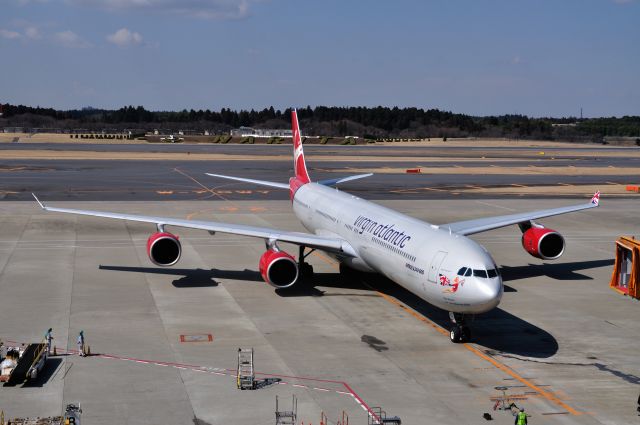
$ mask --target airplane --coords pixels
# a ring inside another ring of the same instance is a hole
[[[532,256],[546,260],[558,259],[565,251],[565,241],[561,234],[538,223],[537,219],[593,208],[599,205],[600,192],[596,192],[589,203],[436,225],[403,214],[338,190],[335,185],[372,175],[364,174],[312,182],[306,166],[297,114],[294,109],[292,115],[294,174],[288,184],[208,173],[212,177],[250,183],[289,191],[293,212],[310,233],[287,231],[255,226],[137,215],[122,213],[60,208],[46,206],[33,194],[40,207],[47,211],[151,223],[156,225],[156,230],[147,240],[147,253],[151,261],[158,266],[172,266],[180,260],[182,250],[178,236],[166,230],[167,226],[205,230],[213,235],[218,232],[264,239],[266,249],[259,260],[259,270],[265,282],[279,289],[295,287],[313,275],[313,267],[304,260],[314,250],[325,252],[340,262],[341,266],[362,271],[380,273],[427,302],[448,312],[451,321],[450,340],[455,343],[470,341],[471,334],[467,318],[488,311],[499,305],[504,289],[501,274],[489,252],[481,245],[467,236],[515,224],[522,230],[522,247]],[[298,244],[298,259],[279,248],[278,243]]]
[[[172,143],[181,142],[185,139],[182,137],[177,137],[172,134],[166,137],[161,137],[160,140],[162,141]]]

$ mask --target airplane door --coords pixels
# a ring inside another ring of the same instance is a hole
[[[434,257],[429,268],[428,279],[430,282],[437,283],[437,278],[438,272],[443,261],[447,255],[447,252],[442,251],[438,251]]]

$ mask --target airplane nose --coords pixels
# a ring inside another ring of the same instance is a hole
[[[479,299],[481,299],[480,303],[486,306],[487,310],[493,308],[499,304],[503,293],[503,285],[502,280],[499,276],[492,279],[477,279],[476,284],[477,284]]]

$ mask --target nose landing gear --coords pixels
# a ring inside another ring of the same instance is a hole
[[[469,326],[467,326],[464,314],[458,313],[449,312],[449,316],[452,323],[452,326],[450,332],[450,338],[453,343],[461,343],[468,342],[471,336],[471,332]]]

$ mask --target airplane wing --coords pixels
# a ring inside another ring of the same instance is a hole
[[[589,203],[551,209],[541,210],[530,212],[484,218],[450,223],[440,225],[441,228],[449,228],[452,232],[464,235],[469,235],[499,228],[542,218],[598,207],[599,203],[600,192],[598,190]]]
[[[99,217],[156,224],[156,226],[172,226],[195,229],[260,238],[270,241],[280,241],[336,253],[354,257],[358,255],[348,242],[339,238],[326,237],[300,232],[285,231],[261,227],[217,222],[190,220],[126,214],[120,213],[73,209],[50,207],[43,204],[36,196],[32,194],[42,209],[47,211]]]

